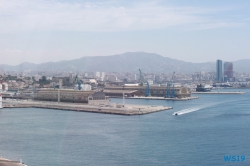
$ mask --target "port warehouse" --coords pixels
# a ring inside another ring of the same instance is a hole
[[[130,97],[139,96],[143,96],[146,95],[141,92],[142,91],[135,90],[104,90],[102,91],[106,94],[104,95],[115,98],[119,98],[123,96],[123,93],[125,97]]]
[[[109,97],[116,95],[118,98],[118,96],[122,96],[124,89],[124,94],[130,97],[135,96],[144,96],[146,92],[146,86],[107,86],[104,88],[104,92],[107,96],[111,96]],[[167,87],[165,86],[150,86],[150,92],[151,96],[160,97],[164,97],[166,94]],[[182,98],[183,97],[190,97],[191,95],[190,90],[186,87],[174,87],[174,97]],[[173,87],[170,88],[170,93],[172,93],[172,89]]]
[[[144,96],[145,95],[146,87],[144,86],[108,86],[102,91],[104,92],[97,92],[92,90],[90,91],[77,90],[69,89],[40,89],[35,93],[27,93],[21,92],[21,95],[15,95],[8,93],[3,93],[3,98],[8,98],[29,99],[39,100],[52,101],[58,101],[58,95],[60,95],[60,101],[63,102],[83,103],[87,103],[92,100],[108,100],[108,97],[123,97],[123,92],[126,97],[140,96]],[[164,97],[166,94],[166,86],[150,86],[150,90],[151,96],[160,97]],[[185,87],[174,87],[174,97],[182,98],[185,97],[190,97],[191,95],[190,91]],[[170,88],[170,93],[172,93],[172,88]]]
[[[68,89],[39,89],[34,95],[34,100],[53,101],[69,102],[78,103],[87,103],[92,104],[95,102],[100,104],[101,103],[105,103],[109,102],[109,99],[103,92],[89,91],[74,90]]]

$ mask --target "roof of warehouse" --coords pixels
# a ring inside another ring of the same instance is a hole
[[[129,93],[133,93],[139,91],[137,90],[105,90],[102,92],[107,93],[123,93],[123,92],[127,94]]]

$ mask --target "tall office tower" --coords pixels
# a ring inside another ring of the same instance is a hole
[[[233,63],[231,62],[224,62],[224,81],[233,81]]]
[[[218,82],[222,82],[223,81],[222,70],[222,60],[217,60],[216,65],[216,81]]]

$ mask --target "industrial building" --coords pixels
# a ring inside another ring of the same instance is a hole
[[[113,93],[120,92],[118,93],[122,93],[123,89],[125,92],[129,92],[130,91],[134,93],[133,91],[137,91],[136,93],[138,94],[142,94],[142,96],[146,94],[146,86],[107,86],[106,88],[105,86],[104,92],[108,94],[105,95],[111,94],[113,90]],[[166,96],[167,86],[150,86],[150,92],[151,96],[160,97],[164,97]],[[174,97],[182,98],[183,97],[189,97],[192,95],[187,87],[174,87],[174,95],[175,95]],[[173,87],[170,87],[171,92]]]
[[[94,101],[99,102],[104,102],[109,101],[109,98],[105,96],[106,95],[102,92],[88,91],[75,90],[67,89],[39,89],[34,95],[34,100],[53,101],[67,102],[80,103],[89,103],[90,100],[92,104]]]

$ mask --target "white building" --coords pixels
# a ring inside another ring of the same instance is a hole
[[[105,78],[106,81],[115,82],[117,82],[117,76],[113,75],[106,75]]]
[[[148,85],[153,85],[154,81],[153,83],[153,80],[148,80],[146,81],[150,84]]]
[[[37,81],[39,81],[40,78],[41,80],[42,76],[40,75],[36,75],[35,77],[34,75],[34,79]]]
[[[2,83],[2,91],[4,92],[8,91],[8,84],[6,83]]]
[[[87,81],[91,84],[96,84],[97,86],[97,80],[95,79],[90,79]]]
[[[104,78],[105,76],[105,72],[101,72],[101,77]]]
[[[96,72],[95,75],[95,76],[99,78],[100,76],[101,78],[101,76],[100,72]]]
[[[83,84],[82,86],[82,90],[86,91],[90,91],[91,89],[91,85],[87,84]]]
[[[105,72],[101,72],[100,79],[98,80],[103,81],[104,81],[105,77]]]
[[[2,94],[0,92],[0,109],[3,108],[2,105]]]

